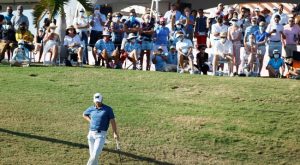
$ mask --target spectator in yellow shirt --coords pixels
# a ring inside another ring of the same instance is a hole
[[[33,37],[34,37],[32,33],[28,30],[25,22],[24,22],[22,23],[21,23],[19,28],[16,32],[16,38],[17,42],[21,41],[22,40],[24,41],[25,45],[24,44],[25,48],[26,48],[30,51],[34,50],[34,46],[32,42],[33,42]]]

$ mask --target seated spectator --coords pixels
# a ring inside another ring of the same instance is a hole
[[[127,42],[125,44],[124,50],[120,51],[122,52],[121,57],[121,61],[122,63],[127,59],[132,62],[133,66],[133,70],[135,70],[137,69],[136,65],[140,54],[139,54],[141,49],[139,44],[138,43],[136,39],[137,37],[134,33],[130,33],[127,38]]]
[[[274,50],[273,53],[273,57],[275,57],[270,59],[266,68],[267,69],[269,73],[269,77],[274,78],[281,78],[284,73],[285,69],[285,65],[283,60],[280,56],[280,54],[279,50]],[[281,69],[281,73],[280,71]]]
[[[29,56],[29,52],[27,48],[25,48],[25,42],[22,40],[21,39],[18,43],[18,48],[17,48],[14,50],[12,59],[10,60],[10,64],[14,66],[29,66],[30,62],[31,62]]]
[[[33,53],[36,54],[41,51],[42,51],[42,41],[44,37],[44,32],[42,28],[40,28],[37,35],[34,37],[34,42],[35,48]],[[39,64],[40,63],[41,57],[41,55],[38,60]]]
[[[17,44],[15,36],[15,32],[12,26],[11,22],[7,22],[7,24],[5,25],[3,25],[2,32],[0,28],[0,38],[1,44],[3,48],[1,48],[3,53],[2,56],[0,53],[0,63],[2,58],[3,60],[6,52],[8,57],[8,61],[9,61],[11,56],[10,56],[14,48],[17,47]]]
[[[166,65],[167,57],[164,52],[162,47],[159,47],[157,51],[155,52],[153,57],[152,60],[153,64],[155,64],[155,70],[158,71],[162,71],[162,72],[166,71]]]
[[[193,48],[193,45],[190,39],[187,39],[185,38],[183,33],[177,33],[176,37],[178,40],[177,44],[176,45],[176,49],[178,53],[179,61],[179,73],[184,73],[184,70],[185,66],[184,62],[188,60],[190,72],[190,74],[194,74],[193,56],[192,52]]]
[[[46,55],[49,51],[51,53],[50,60],[50,62],[54,65],[55,65],[58,53],[58,47],[60,43],[60,39],[58,34],[54,32],[57,26],[53,23],[51,23],[45,35],[43,40],[44,46],[43,55],[42,55],[44,58],[44,64],[46,61],[45,62],[46,56]]]
[[[209,72],[209,67],[206,62],[208,62],[208,54],[206,53],[205,52],[206,47],[203,45],[198,45],[200,46],[196,46],[198,51],[198,53],[196,55],[196,63],[195,67],[199,70],[199,74],[201,74],[201,72],[205,75],[207,75],[208,70]]]
[[[168,58],[167,63],[168,64],[176,65],[177,67],[178,61],[176,49],[176,47],[172,45],[170,48],[170,50],[168,54]]]
[[[67,49],[67,55],[66,60],[67,60],[69,55],[76,54],[77,54],[77,64],[78,66],[82,66],[82,61],[83,49],[81,44],[81,40],[78,34],[77,34],[75,29],[72,25],[68,27],[66,31],[66,35],[64,39],[64,45]]]
[[[232,74],[233,68],[232,64],[233,56],[233,47],[232,42],[227,39],[227,33],[225,32],[220,33],[220,35],[221,39],[217,41],[213,51],[214,51],[213,66],[213,75],[217,75],[217,69],[221,60],[224,60],[228,62],[229,75],[232,76],[233,76],[233,72]]]
[[[114,43],[111,40],[111,36],[110,32],[106,31],[104,31],[103,34],[103,39],[99,39],[96,43],[93,52],[97,55],[98,59],[96,62],[98,66],[99,65],[101,60],[105,61],[105,64],[107,68],[114,68],[114,67],[117,63],[119,59],[120,58],[115,55],[117,55],[116,52],[118,51],[115,47]],[[116,63],[111,63],[114,61]]]
[[[32,42],[33,42],[33,35],[28,29],[28,27],[27,27],[25,22],[24,22],[20,24],[19,28],[16,32],[16,41],[18,42],[22,40],[24,41],[24,45],[29,51],[33,51],[34,50],[34,46]]]

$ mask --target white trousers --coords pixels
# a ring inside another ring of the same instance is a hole
[[[95,131],[89,131],[87,138],[88,138],[89,149],[90,157],[87,163],[87,165],[98,165],[98,158],[101,153],[105,143],[106,135],[106,131],[101,131],[101,133],[99,133]]]

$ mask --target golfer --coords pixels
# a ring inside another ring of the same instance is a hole
[[[90,157],[88,161],[87,165],[97,165],[98,163],[98,158],[101,153],[104,146],[107,132],[109,125],[109,123],[111,123],[113,132],[114,134],[114,138],[118,140],[119,137],[117,132],[117,128],[115,120],[115,117],[112,108],[102,103],[103,99],[102,95],[99,93],[95,93],[94,96],[93,100],[95,105],[88,108],[83,114],[83,118],[87,120],[90,124],[88,136],[87,135],[88,140]]]

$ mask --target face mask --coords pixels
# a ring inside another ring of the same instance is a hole
[[[80,11],[79,16],[83,17],[81,16],[84,16],[84,12],[81,12]]]
[[[135,19],[135,17],[134,16],[130,16],[130,18],[129,18],[132,23]]]
[[[220,42],[221,40],[221,43],[225,44],[224,43],[226,42],[226,38],[221,38]]]
[[[18,15],[21,15],[23,11],[22,10],[18,10],[17,14],[18,12]]]
[[[259,29],[262,33],[263,32],[265,28],[263,27],[259,27]]]
[[[275,54],[274,57],[274,58],[278,59],[279,58],[279,54]]]
[[[100,10],[96,10],[95,9],[94,14],[100,14]]]
[[[176,25],[177,30],[178,29],[181,29],[181,25]]]
[[[254,43],[254,40],[251,38],[249,38],[249,42],[252,43]]]
[[[54,33],[55,31],[55,29],[50,29],[50,33]]]
[[[183,41],[184,39],[183,35],[182,37],[179,38],[180,41]]]
[[[237,26],[237,22],[233,21],[232,22],[232,26]]]
[[[135,43],[136,41],[136,39],[131,39],[130,41],[131,43]]]
[[[245,22],[249,22],[249,18],[248,20],[246,17]]]

